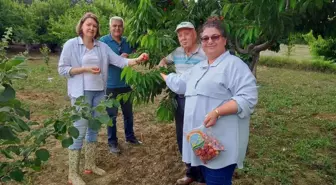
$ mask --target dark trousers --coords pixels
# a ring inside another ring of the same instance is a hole
[[[183,132],[184,115],[185,101],[185,97],[182,95],[176,95],[177,107],[175,114],[175,115],[176,135],[178,147],[181,154],[182,154],[182,150]],[[200,167],[193,167],[189,164],[186,164],[187,167],[186,176],[195,180],[199,182],[204,182],[204,177],[203,179],[202,173]]]
[[[129,99],[125,102],[121,100],[120,102],[121,108],[123,114],[124,122],[124,127],[126,140],[132,139],[136,137],[134,136],[133,123],[133,116],[132,103]],[[107,128],[108,136],[108,143],[109,145],[118,143],[118,140],[116,132],[117,130],[116,120],[118,113],[118,108],[114,107],[112,108],[107,108],[107,112],[111,119],[112,119],[113,125],[112,127],[108,126]],[[123,88],[107,88],[106,94],[108,95],[112,94],[111,98],[116,98],[119,94],[126,93],[131,91],[131,87],[125,87]]]
[[[203,174],[207,185],[232,185],[232,179],[236,164],[231,164],[233,165],[230,165],[220,169],[211,169],[204,166],[201,166],[202,172]]]

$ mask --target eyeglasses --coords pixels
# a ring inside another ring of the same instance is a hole
[[[207,36],[201,37],[201,42],[205,43],[209,42],[210,38],[212,41],[218,41],[221,36],[222,35],[214,35],[210,36],[211,37]]]

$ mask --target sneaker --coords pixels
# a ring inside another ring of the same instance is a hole
[[[121,151],[120,150],[118,146],[118,144],[112,143],[114,144],[110,144],[109,147],[110,153],[119,154],[120,154]]]
[[[126,142],[127,143],[135,145],[141,145],[142,143],[142,142],[135,138],[131,138],[133,139],[127,139]]]
[[[188,185],[192,183],[193,182],[195,181],[191,178],[186,176],[185,176],[182,178],[177,180],[176,183],[178,185]]]

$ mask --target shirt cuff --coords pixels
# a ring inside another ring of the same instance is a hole
[[[235,101],[237,104],[237,109],[238,107],[237,114],[240,118],[244,118],[246,116],[243,110],[242,105],[243,107],[243,102],[244,100],[240,97],[232,97],[231,99]]]

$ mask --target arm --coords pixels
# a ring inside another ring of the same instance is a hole
[[[158,65],[160,67],[167,67],[167,65],[173,63],[173,59],[172,55],[174,54],[170,53],[167,57],[162,58]]]
[[[189,70],[182,75],[178,75],[174,73],[170,73],[169,75],[164,75],[166,74],[161,73],[161,76],[166,83],[169,89],[170,89],[174,92],[178,94],[185,94],[186,90],[187,82],[189,78],[191,71],[192,70]]]
[[[167,62],[166,58],[162,58],[158,65],[159,67],[163,67],[167,68],[167,66],[168,62]]]
[[[204,122],[205,126],[208,127],[214,125],[216,121],[219,116],[224,116],[233,114],[237,114],[240,118],[244,118],[251,115],[254,110],[255,105],[256,106],[258,98],[258,94],[256,82],[255,78],[249,69],[246,64],[241,61],[234,61],[229,64],[227,69],[225,70],[228,75],[226,76],[228,77],[225,81],[225,83],[233,95],[230,101],[227,102],[213,110],[214,111],[209,112]]]
[[[128,59],[123,57],[116,54],[109,48],[106,50],[108,51],[109,63],[116,66],[120,68],[123,68],[128,65],[129,66],[133,66],[145,61],[148,60],[148,54],[144,53],[141,54],[138,58]]]
[[[100,73],[100,69],[97,67],[72,67],[71,62],[71,55],[73,51],[73,48],[71,42],[66,42],[64,45],[60,58],[58,66],[58,70],[59,74],[68,78],[70,78],[75,75],[87,72],[90,73],[96,74]]]
[[[71,76],[70,72],[72,68],[71,63],[72,46],[71,42],[67,41],[64,45],[62,50],[58,65],[58,73],[62,76],[66,76],[64,77],[70,78]]]

